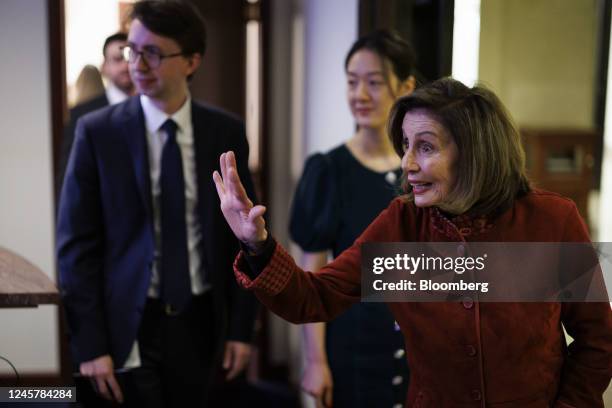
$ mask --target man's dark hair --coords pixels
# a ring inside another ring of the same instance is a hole
[[[158,35],[173,39],[181,48],[181,52],[187,56],[198,53],[203,56],[206,48],[206,33],[204,21],[201,15],[195,6],[185,1],[171,0],[146,0],[135,3],[130,15],[131,20],[137,19],[150,31]]]
[[[108,46],[112,43],[118,41],[124,42],[124,44],[127,40],[127,34],[122,32],[118,32],[106,38],[106,39],[103,46],[103,55],[105,59],[106,57],[106,51]]]

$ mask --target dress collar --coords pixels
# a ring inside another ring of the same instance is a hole
[[[493,225],[490,218],[484,215],[473,217],[465,214],[452,217],[447,217],[436,207],[432,207],[430,211],[432,218],[432,224],[434,229],[450,238],[454,240],[464,240],[468,237],[473,237],[489,230]]]

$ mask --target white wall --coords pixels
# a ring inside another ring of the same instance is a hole
[[[510,1],[482,0],[481,5],[481,24],[479,78],[495,92],[510,111],[519,126],[591,129],[593,125],[593,91],[596,49],[596,0],[569,1],[565,0],[514,0]]]
[[[100,69],[103,62],[102,49],[106,38],[120,29],[119,14],[119,0],[64,0],[66,71],[67,99],[71,108],[76,101],[75,83],[81,71],[85,65],[92,65]]]
[[[0,107],[0,122],[2,126],[2,135],[0,139],[0,245],[20,254],[44,271],[55,282],[53,218],[49,67],[46,0],[1,0],[0,5],[0,77],[0,87],[4,102]],[[59,371],[59,353],[57,325],[57,308],[53,306],[43,306],[36,309],[0,309],[0,355],[11,361],[20,373],[36,372],[41,373],[54,373]],[[0,361],[0,374],[12,372],[6,363]]]
[[[612,206],[612,41],[610,45],[608,64],[606,99],[606,104],[604,128],[604,146],[602,168],[601,188],[600,217],[600,232],[599,241],[606,242],[612,241],[612,214],[609,210]],[[612,37],[612,28],[610,36]]]
[[[357,38],[358,0],[272,0],[273,17],[270,70],[269,89],[271,110],[268,114],[270,126],[269,139],[271,175],[270,204],[272,211],[270,222],[273,234],[284,245],[289,245],[288,230],[289,207],[296,181],[301,173],[306,156],[317,151],[326,151],[348,139],[353,133],[353,123],[346,99],[346,81],[344,71],[344,58],[350,46]],[[271,314],[269,322],[271,359],[273,363],[288,363],[291,368],[290,380],[297,384],[301,376],[301,350],[299,326],[292,325]],[[294,256],[299,257],[299,250],[292,244],[291,251]]]
[[[67,84],[74,84],[83,66],[89,64],[99,67],[103,61],[102,49],[105,38],[119,30],[119,0],[64,0],[65,13],[66,67]]]
[[[305,155],[318,151],[325,151],[348,139],[354,132],[353,123],[346,99],[346,80],[344,72],[344,58],[351,44],[357,39],[358,7],[358,0],[309,0],[304,3],[305,23],[304,85],[304,151]]]

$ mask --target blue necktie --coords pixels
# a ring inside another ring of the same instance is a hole
[[[175,312],[181,311],[189,301],[191,297],[191,287],[187,243],[186,215],[185,202],[185,187],[181,152],[176,140],[177,125],[172,119],[168,119],[161,127],[167,134],[167,139],[162,152],[160,181],[161,193],[160,205],[161,217],[161,299]]]

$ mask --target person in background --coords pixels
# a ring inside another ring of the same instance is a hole
[[[234,263],[235,276],[241,286],[253,290],[260,301],[276,314],[293,323],[331,321],[361,299],[362,245],[369,242],[457,242],[457,254],[465,253],[467,244],[480,242],[591,243],[586,226],[573,202],[557,194],[532,188],[526,174],[524,153],[519,133],[505,108],[494,93],[481,86],[470,88],[451,78],[444,78],[423,86],[397,101],[390,115],[389,132],[395,150],[402,159],[403,195],[393,200],[350,247],[316,273],[308,273],[297,266],[289,254],[268,234],[263,217],[266,209],[249,201],[241,184],[233,151],[220,155],[221,173],[213,173],[224,217],[244,247]],[[411,375],[405,406],[436,408],[476,407],[531,408],[604,408],[602,396],[612,378],[612,310],[603,297],[591,302],[480,302],[466,294],[459,301],[433,302],[392,302],[388,304],[404,336]],[[564,328],[574,340],[569,344],[565,342]],[[555,270],[563,259],[552,260]],[[550,285],[559,285],[557,274]]]
[[[75,84],[75,105],[80,105],[104,94],[105,90],[104,85],[100,71],[94,65],[86,65],[80,72]]]
[[[293,201],[290,224],[291,237],[304,251],[301,265],[305,270],[316,271],[326,264],[329,250],[335,258],[354,241],[381,211],[387,207],[396,194],[401,173],[400,160],[386,134],[386,124],[390,110],[396,99],[412,92],[415,87],[415,56],[411,46],[395,32],[380,30],[362,37],[353,44],[344,60],[347,83],[347,100],[357,129],[349,140],[325,154],[316,154],[308,158]],[[404,352],[403,339],[386,305],[379,303],[361,303],[353,306],[331,322],[306,324],[303,328],[305,363],[302,388],[316,399],[317,406],[356,407],[401,406],[407,390],[409,377]]]
[[[189,80],[200,65],[207,44],[203,18],[191,3],[174,1],[142,1],[133,4],[129,36],[123,51],[139,95],[84,116],[78,121],[74,146],[68,164],[60,201],[57,235],[57,248],[60,286],[68,324],[72,355],[79,374],[93,382],[98,395],[93,405],[107,400],[133,407],[206,407],[213,374],[223,365],[227,379],[232,379],[245,369],[250,358],[257,304],[252,294],[239,289],[231,275],[232,261],[240,246],[223,219],[213,182],[207,175],[217,167],[216,157],[227,149],[236,149],[243,158],[238,165],[250,196],[254,199],[254,190],[248,168],[248,146],[243,123],[235,117],[192,101],[188,86]]]
[[[128,62],[124,59],[121,49],[126,45],[127,34],[119,32],[106,38],[102,48],[103,60],[100,73],[106,81],[106,88],[104,88],[101,81],[97,81],[96,94],[86,92],[94,98],[88,97],[78,90],[83,89],[79,84],[83,74],[97,69],[91,66],[85,67],[77,80],[76,87],[77,94],[76,105],[70,109],[68,123],[64,130],[59,161],[59,172],[56,179],[56,189],[59,194],[75,135],[76,124],[79,118],[88,113],[98,109],[124,101],[136,91],[128,70]],[[88,74],[86,78],[90,78],[93,74]]]

